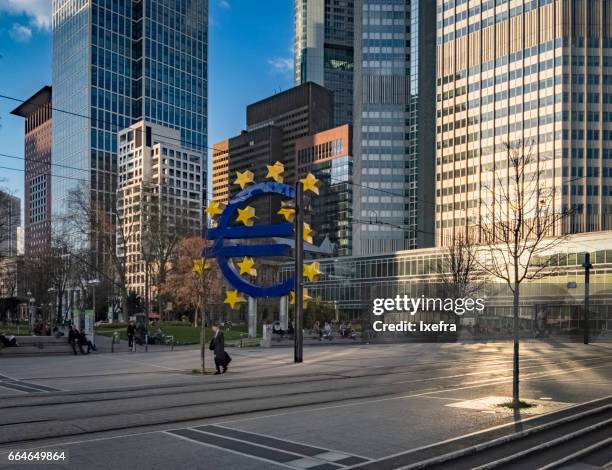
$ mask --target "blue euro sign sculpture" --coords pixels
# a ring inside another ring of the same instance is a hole
[[[227,281],[236,289],[254,298],[271,297],[281,297],[289,294],[294,286],[294,278],[289,279],[280,284],[266,287],[254,285],[241,276],[229,262],[231,258],[248,256],[253,257],[283,256],[289,254],[291,246],[286,243],[251,245],[225,245],[224,240],[231,240],[257,238],[284,237],[292,237],[294,232],[293,223],[268,224],[249,226],[231,226],[238,208],[242,207],[245,203],[257,198],[272,195],[279,195],[288,199],[295,199],[295,189],[291,186],[285,184],[273,182],[262,182],[246,188],[237,194],[228,204],[220,216],[216,227],[208,230],[207,239],[213,241],[212,245],[204,250],[204,256],[208,258],[215,257],[222,272]]]

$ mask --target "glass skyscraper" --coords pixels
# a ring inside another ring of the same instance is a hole
[[[435,129],[435,3],[429,0],[357,0],[355,4],[355,16],[354,171],[356,183],[354,197],[353,253],[358,254],[378,254],[433,245]]]
[[[482,237],[481,222],[487,215],[487,205],[496,200],[494,175],[507,170],[507,144],[522,142],[537,158],[537,165],[532,171],[541,173],[540,187],[551,191],[555,213],[571,213],[555,233],[612,229],[612,28],[612,2],[608,0],[499,0],[493,1],[437,0],[438,50],[437,97],[437,137],[436,228],[438,244],[450,244],[455,236],[466,234],[478,242]]]
[[[96,208],[112,213],[117,189],[117,133],[135,122],[142,120],[176,129],[180,132],[180,146],[206,154],[207,138],[207,108],[208,0],[53,0],[53,104],[54,108],[52,161],[56,165],[52,187],[55,214],[62,215],[69,190],[83,182],[91,189],[91,199]],[[206,165],[204,160],[201,165],[204,182]]]
[[[354,0],[294,0],[294,24],[295,28],[294,47],[295,64],[294,69],[295,84],[299,85],[310,81],[330,89],[334,94],[334,122],[336,126],[352,123],[353,119],[354,17]]]

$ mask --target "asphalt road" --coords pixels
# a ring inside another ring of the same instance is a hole
[[[70,356],[3,358],[0,363],[0,462],[6,462],[9,451],[18,449],[63,450],[69,462],[61,468],[113,469],[156,468],[248,469],[305,468],[322,470],[348,467],[520,420],[533,419],[531,413],[542,413],[612,395],[612,344],[583,345],[532,341],[523,343],[521,391],[524,399],[538,401],[538,408],[514,415],[496,406],[482,406],[508,396],[511,390],[511,343],[363,345],[310,347],[305,350],[305,363],[292,364],[292,348],[229,350],[234,360],[228,373],[222,376],[192,376],[191,369],[200,366],[198,349]],[[4,468],[24,468],[23,465],[0,464]]]

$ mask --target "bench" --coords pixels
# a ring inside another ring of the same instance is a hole
[[[15,336],[19,346],[15,347],[4,347],[0,346],[0,356],[14,356],[37,355],[73,354],[73,350],[66,337],[57,338],[50,336]]]
[[[239,342],[238,347],[242,348],[247,347],[259,347],[261,344],[261,338],[254,338],[242,337]]]

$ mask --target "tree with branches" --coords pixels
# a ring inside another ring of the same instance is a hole
[[[110,212],[97,207],[90,191],[81,185],[68,192],[68,213],[64,220],[76,234],[81,235],[77,239],[85,240],[85,247],[81,246],[79,250],[79,243],[73,243],[72,249],[78,251],[89,250],[87,256],[91,261],[90,266],[94,272],[107,280],[119,294],[121,301],[121,315],[120,322],[128,319],[128,258],[124,254],[125,247],[130,243],[134,243],[137,235],[137,228],[136,224],[123,223],[129,215],[117,212],[116,198],[111,198],[112,203]]]
[[[440,278],[442,293],[446,298],[456,298],[469,297],[478,291],[481,286],[477,256],[477,246],[466,235],[458,234],[453,237],[452,243],[447,248],[438,265],[438,271]]]
[[[507,155],[507,164],[494,168],[489,183],[484,185],[485,201],[481,209],[479,227],[483,243],[476,258],[479,268],[491,276],[505,283],[513,294],[513,371],[512,404],[514,408],[520,405],[519,389],[519,369],[520,289],[523,282],[541,277],[548,265],[545,254],[563,241],[562,222],[568,215],[568,211],[559,208],[560,201],[557,189],[548,185],[550,180],[544,178],[543,163],[534,149],[534,144],[519,142],[514,145],[507,143],[505,147]]]
[[[155,288],[157,299],[157,306],[160,319],[162,319],[163,287],[166,281],[167,276],[176,257],[179,241],[187,235],[195,235],[194,228],[190,229],[183,219],[168,213],[166,206],[161,200],[155,187],[144,187],[141,199],[141,212],[143,219],[143,232],[141,236],[142,255],[149,270],[151,283]]]
[[[213,260],[204,256],[204,249],[207,244],[205,239],[193,236],[182,239],[178,245],[177,258],[167,276],[162,292],[172,298],[180,305],[192,309],[194,313],[194,327],[200,326],[200,342],[201,350],[202,374],[205,374],[206,342],[206,335],[205,331],[207,320],[207,315],[209,307],[218,303],[223,290],[219,271]]]
[[[473,297],[482,288],[482,280],[477,258],[477,247],[467,235],[463,234],[455,234],[450,245],[446,249],[446,251],[439,261],[437,269],[439,280],[440,297],[452,299],[465,298]]]

